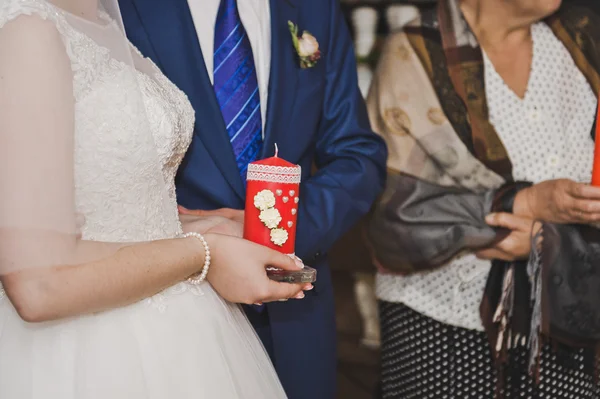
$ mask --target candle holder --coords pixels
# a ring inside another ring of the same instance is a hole
[[[365,58],[371,53],[375,45],[377,34],[378,13],[373,7],[357,7],[352,13],[352,21],[354,29],[354,37],[355,50],[358,57]]]
[[[277,146],[273,157],[250,163],[248,167],[244,229],[244,238],[248,240],[268,247],[295,258],[295,250],[296,228],[300,198],[301,167],[286,161],[278,157]],[[305,268],[299,271],[287,271],[275,268],[268,268],[267,273],[270,278],[277,281],[291,283],[313,283],[316,279],[316,270],[305,265]]]
[[[419,11],[417,7],[413,5],[391,5],[386,12],[386,18],[389,26],[392,31],[400,30],[408,23],[415,19],[419,16]]]
[[[367,64],[358,64],[357,68],[357,72],[359,88],[363,97],[366,98],[373,78],[373,74],[370,68]]]

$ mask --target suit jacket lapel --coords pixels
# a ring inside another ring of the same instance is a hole
[[[298,73],[299,65],[297,57],[288,28],[288,21],[298,23],[297,19],[299,8],[298,0],[270,0],[271,14],[271,64],[266,122],[264,147],[261,154],[262,158],[272,156],[274,152],[274,144],[285,134],[293,106],[298,80]]]
[[[186,0],[135,0],[134,3],[154,49],[163,72],[180,88],[187,94],[196,112],[196,136],[201,139],[220,171],[236,193],[243,199],[245,195],[245,190],[239,172],[219,106],[208,74],[192,17]]]

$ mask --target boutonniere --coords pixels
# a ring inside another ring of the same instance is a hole
[[[313,35],[306,31],[299,35],[298,26],[292,22],[288,21],[289,30],[292,36],[292,41],[299,58],[301,68],[305,69],[314,67],[320,58],[321,57],[321,53],[319,49],[319,43]]]

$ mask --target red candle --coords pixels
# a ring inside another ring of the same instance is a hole
[[[286,254],[294,254],[295,250],[296,226],[299,201],[299,192],[301,177],[301,167],[279,158],[276,151],[276,156],[248,164],[244,231],[244,238]]]
[[[592,175],[592,180],[591,184],[594,186],[600,186],[600,105],[598,111],[596,122],[595,135],[595,150]]]

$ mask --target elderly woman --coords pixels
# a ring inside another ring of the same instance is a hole
[[[369,224],[368,237],[380,272],[376,281],[382,327],[382,396],[386,398],[420,399],[469,398],[598,398],[594,362],[600,336],[600,250],[598,230],[589,226],[600,220],[600,189],[589,185],[594,153],[593,129],[600,83],[599,62],[600,18],[589,9],[555,0],[440,0],[437,6],[388,39],[369,96],[369,110],[374,129],[386,138],[390,149],[388,186]]]

